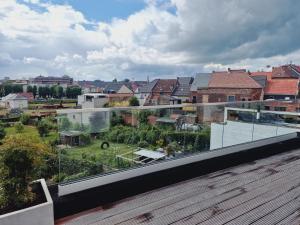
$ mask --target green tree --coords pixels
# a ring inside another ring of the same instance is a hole
[[[44,144],[37,140],[34,140],[34,137],[31,138],[25,137],[22,135],[16,135],[12,136],[8,136],[4,141],[3,145],[0,146],[0,174],[1,198],[0,206],[8,206],[14,208],[22,207],[22,206],[33,201],[35,197],[33,193],[30,190],[29,186],[32,181],[38,178],[38,171],[40,167],[44,162],[43,157],[46,153],[50,152],[49,148]]]
[[[134,96],[130,98],[129,101],[129,105],[132,106],[139,106],[139,102],[137,98],[137,97]]]
[[[0,121],[0,140],[2,140],[6,135],[5,127],[4,126],[3,122]]]
[[[33,87],[31,86],[27,86],[27,92],[29,93],[33,93]]]
[[[32,92],[35,99],[36,96],[38,91],[37,86],[34,85],[32,89]]]
[[[49,122],[47,120],[43,119],[42,120],[38,122],[37,127],[40,137],[44,137],[48,135],[50,131],[51,127],[51,123],[50,125]]]
[[[20,118],[20,122],[25,125],[28,125],[30,120],[30,115],[28,114],[23,113]]]

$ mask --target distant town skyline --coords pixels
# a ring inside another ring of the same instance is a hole
[[[283,1],[277,0],[234,0],[221,2],[216,0],[123,0],[102,1],[92,0],[88,1],[76,0],[0,0],[0,78],[7,76],[11,78],[28,78],[40,75],[47,76],[60,76],[66,74],[77,80],[111,80],[115,78],[121,80],[126,78],[138,80],[146,80],[148,75],[151,79],[186,75],[190,76],[200,72],[241,68],[253,71],[262,70],[268,71],[267,65],[276,66],[292,62],[296,64],[300,64],[300,31],[296,29],[300,25],[299,2],[290,0]]]

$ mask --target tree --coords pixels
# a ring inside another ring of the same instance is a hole
[[[27,86],[27,92],[29,93],[33,93],[33,87],[31,86]]]
[[[20,118],[20,122],[25,125],[28,125],[30,120],[30,115],[28,114],[23,113]]]
[[[139,102],[137,98],[137,97],[134,96],[130,98],[129,101],[129,105],[132,106],[139,106]]]
[[[82,95],[81,94],[82,91],[80,87],[67,87],[66,92],[66,96],[67,98],[71,98],[73,99],[77,98],[78,95]]]
[[[43,119],[42,120],[38,122],[37,127],[40,137],[44,137],[48,135],[50,131],[51,127],[51,126],[47,120]]]
[[[34,85],[32,89],[32,93],[34,97],[35,98],[37,94],[37,86]]]
[[[49,148],[44,144],[39,141],[33,137],[29,138],[23,135],[14,135],[12,136],[8,136],[4,141],[3,145],[0,146],[0,181],[1,190],[0,195],[2,195],[0,205],[15,208],[21,207],[33,201],[35,196],[30,190],[29,186],[32,181],[38,178],[38,172],[40,166],[44,164],[43,156],[50,152]]]
[[[2,140],[6,135],[6,133],[4,125],[1,121],[0,124],[0,140]]]

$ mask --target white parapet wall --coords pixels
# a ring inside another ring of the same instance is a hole
[[[273,125],[256,124],[243,122],[232,121],[228,121],[225,123],[211,123],[211,129],[210,148],[211,150],[220,148],[230,146],[263,139],[291,133],[299,131],[299,129]]]
[[[47,201],[44,203],[34,206],[13,212],[6,214],[0,216],[0,224],[3,225],[54,225],[53,203],[52,199],[48,190],[46,183],[44,179],[43,179],[36,181],[41,183]]]

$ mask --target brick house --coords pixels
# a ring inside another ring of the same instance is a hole
[[[155,80],[155,86],[154,84],[150,93],[145,102],[145,105],[166,105],[170,104],[171,96],[175,89],[178,84],[178,80],[176,79],[159,79]]]
[[[287,100],[293,100],[298,98],[299,92],[300,71],[300,67],[292,64],[287,64],[289,65],[285,65],[277,67],[273,67],[271,72],[260,72],[250,73],[254,80],[259,78],[257,77],[265,77],[266,81],[266,84],[264,88],[264,99]]]
[[[196,77],[194,83],[196,80],[196,85],[192,85],[191,90],[191,101],[195,103],[227,102],[241,101],[262,100],[263,98],[263,87],[257,82],[252,78],[246,70],[232,70],[228,69],[228,71],[216,72],[211,73],[213,74],[201,74]],[[202,80],[202,83],[198,80]],[[197,85],[198,82],[201,85]]]

